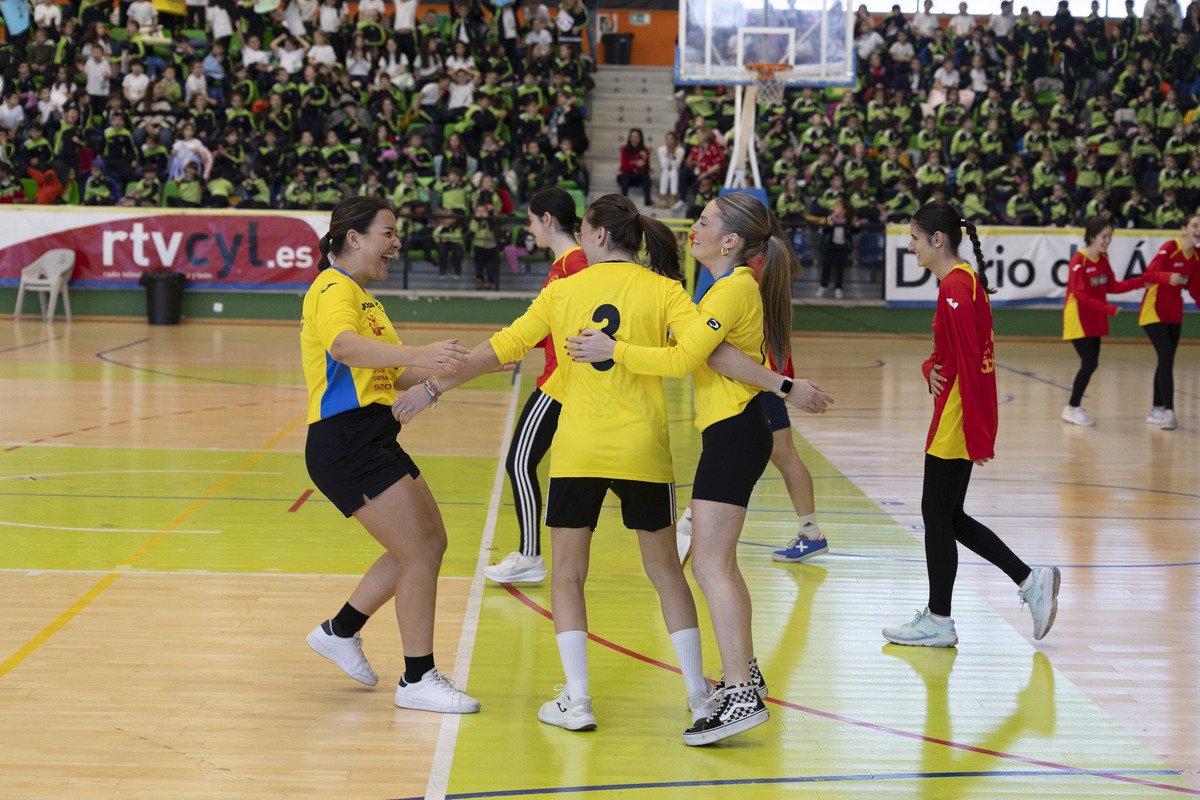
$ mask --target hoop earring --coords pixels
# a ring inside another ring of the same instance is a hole
[[[728,256],[729,252],[725,247],[721,247],[720,254],[723,256]]]

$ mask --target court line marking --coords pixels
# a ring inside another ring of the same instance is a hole
[[[499,513],[501,496],[506,475],[505,465],[509,439],[515,422],[522,383],[519,363],[512,375],[510,397],[504,430],[509,435],[502,438],[492,490],[475,570],[464,614],[459,646],[455,656],[454,674],[459,677],[463,686],[467,686],[482,604],[485,579],[482,571],[490,559],[495,529]],[[456,742],[462,714],[444,714],[425,792],[425,800],[445,800],[456,747]]]
[[[230,474],[225,470],[93,470],[86,471],[27,473],[16,475],[0,475],[0,480],[19,480],[31,478],[88,475],[141,474],[220,474],[225,475]],[[263,472],[238,469],[238,475],[263,475],[278,476],[284,474],[280,472]],[[254,451],[258,457],[266,451],[264,450]],[[288,425],[288,431],[296,425],[294,421]],[[259,460],[256,456],[249,463]]]
[[[457,793],[447,796],[447,800],[471,800],[477,798],[494,798],[536,795],[674,788],[695,788],[758,785],[782,785],[810,783],[863,782],[920,780],[944,778],[1029,777],[1054,776],[1111,777],[1117,774],[1110,771],[1082,770],[1076,773],[1065,773],[1053,770],[995,770],[991,771],[962,771],[898,773],[872,773],[764,778],[724,779],[700,781],[671,781],[616,784],[584,785],[561,787]],[[1120,775],[1180,775],[1178,770],[1128,770]],[[422,800],[414,797],[400,800]]]
[[[0,526],[20,527],[62,531],[115,533],[158,533],[158,529],[130,529],[108,528],[72,527],[43,525],[30,523],[23,523],[0,520]],[[177,533],[202,534],[221,534],[221,530],[176,530]]]
[[[8,573],[36,576],[49,573],[86,575],[93,574],[106,574],[117,571],[130,575],[168,577],[243,577],[260,579],[265,578],[311,578],[324,579],[329,578],[362,580],[362,572],[349,574],[331,573],[313,573],[265,571],[261,572],[221,572],[198,569],[179,569],[169,570],[120,568],[108,569],[65,569],[27,568],[0,568],[0,575]],[[470,576],[454,576],[438,575],[438,581],[467,581],[474,579]],[[119,565],[126,568],[131,565]]]
[[[108,357],[107,354],[148,342],[150,338],[143,338],[129,343],[98,352],[94,354],[96,358],[119,367],[165,377],[228,385],[245,386],[260,388],[278,388],[294,390],[302,390],[306,387],[300,385],[274,384],[261,384],[171,373],[165,371],[124,363]]]
[[[871,731],[887,734],[1031,765],[1044,767],[1065,774],[1089,773],[1085,769],[1031,758],[919,734],[801,705],[773,697],[766,697],[765,702]],[[588,639],[622,654],[679,674],[678,668],[589,633]],[[1187,787],[1178,787],[1125,777],[1115,772],[1098,772],[1097,776],[1116,781],[1200,796],[1200,790]],[[509,594],[546,619],[553,621],[552,613],[509,583],[501,585]]]
[[[37,346],[64,338],[60,335],[22,345],[19,345],[3,349],[0,349],[0,353],[5,353],[27,348]]]
[[[210,490],[206,496],[196,501],[148,541],[138,550],[98,582],[74,604],[26,643],[0,665],[0,680],[19,665],[83,610],[163,539],[196,511],[209,499],[238,477],[249,472],[249,468],[286,436],[297,425],[306,418],[303,414],[293,419],[281,431],[234,472],[226,473],[226,477]],[[77,474],[96,474],[86,472]]]

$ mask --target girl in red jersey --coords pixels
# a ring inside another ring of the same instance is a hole
[[[519,551],[511,553],[498,563],[484,569],[484,576],[499,583],[519,583],[540,582],[547,577],[546,565],[540,551],[540,529],[542,514],[541,492],[537,474],[538,465],[549,449],[555,433],[562,406],[550,379],[558,365],[552,340],[548,337],[540,344],[545,353],[545,367],[523,409],[513,434],[506,462],[521,538]],[[544,285],[576,273],[589,265],[574,236],[578,224],[574,201],[564,189],[552,188],[535,193],[528,206],[529,228],[539,247],[550,247],[556,256]]]
[[[1108,316],[1115,316],[1120,309],[1106,301],[1106,295],[1127,292],[1142,286],[1141,275],[1121,282],[1115,280],[1106,252],[1112,238],[1113,228],[1111,219],[1105,214],[1088,218],[1085,228],[1085,248],[1075,253],[1069,264],[1069,276],[1063,312],[1063,339],[1071,341],[1081,360],[1081,365],[1074,380],[1071,397],[1061,414],[1063,420],[1082,426],[1095,425],[1094,421],[1080,405],[1091,377],[1097,367],[1102,338],[1109,333]]]
[[[1018,585],[1021,601],[1029,604],[1034,620],[1034,639],[1042,639],[1054,622],[1060,578],[1058,567],[1032,569],[1009,549],[992,531],[965,513],[963,505],[973,465],[982,465],[993,458],[998,413],[996,391],[992,318],[986,279],[958,256],[964,226],[973,246],[977,264],[985,263],[974,223],[962,221],[957,211],[946,202],[936,201],[923,206],[912,218],[909,251],[915,254],[918,266],[928,269],[941,281],[933,324],[934,353],[922,366],[930,393],[935,397],[934,414],[927,439],[922,500],[927,569],[930,585],[928,606],[907,623],[883,629],[883,637],[896,644],[944,647],[956,646],[958,639],[950,613],[958,560],[956,540],[1001,569]]]
[[[1180,237],[1161,246],[1142,277],[1146,287],[1138,321],[1156,350],[1158,362],[1154,378],[1153,406],[1146,423],[1159,424],[1162,430],[1175,430],[1178,424],[1173,405],[1174,382],[1173,377],[1174,356],[1180,340],[1183,314],[1182,290],[1186,286],[1193,299],[1200,303],[1200,256],[1196,249],[1200,239],[1200,214],[1191,214],[1184,223]]]

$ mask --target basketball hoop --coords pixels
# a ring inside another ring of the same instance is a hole
[[[753,84],[757,90],[757,105],[774,105],[783,102],[786,77],[793,69],[790,65],[779,63],[753,63],[745,66],[755,73]]]

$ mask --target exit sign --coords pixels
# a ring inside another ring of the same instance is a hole
[[[629,13],[629,23],[634,26],[647,26],[651,24],[651,14],[644,12]]]

